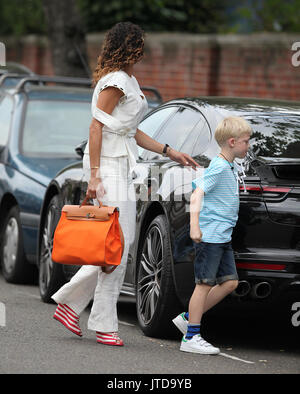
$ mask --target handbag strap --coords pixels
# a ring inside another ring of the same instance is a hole
[[[94,205],[87,202],[89,201],[92,199],[89,197],[87,195],[79,206],[80,207],[86,205]],[[98,200],[99,204],[100,204],[99,207],[100,209],[103,205],[103,203],[102,202]]]

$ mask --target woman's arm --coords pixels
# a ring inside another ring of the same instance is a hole
[[[100,166],[100,155],[102,144],[102,130],[103,124],[94,118],[93,118],[90,125],[89,132],[89,151],[90,159],[91,177],[100,178],[99,172],[98,170]]]
[[[100,156],[102,145],[102,133],[103,123],[94,118],[93,118],[90,125],[89,132],[89,149],[90,161],[91,175],[86,194],[90,198],[96,198],[96,191],[101,181],[100,174],[101,176],[100,165]],[[116,88],[112,87],[108,87],[99,93],[97,103],[97,107],[106,113],[111,114],[118,102],[121,97],[124,93],[120,90]]]
[[[162,144],[153,139],[149,136],[140,130],[138,128],[135,137],[137,144],[143,148],[151,151],[157,153],[162,154],[164,146],[164,144]],[[171,148],[169,146],[167,149],[167,155]]]
[[[100,155],[102,144],[102,131],[103,123],[94,118],[93,118],[90,126],[89,141],[90,166],[92,171],[91,176],[96,175],[96,172],[93,167],[100,167]],[[109,114],[111,114],[118,102],[121,97],[124,93],[120,90],[116,88],[112,87],[108,87],[99,93],[97,103],[97,107],[101,110]]]
[[[140,130],[138,128],[135,137],[137,144],[143,148],[151,151],[157,153],[162,154],[163,149],[164,145],[153,139],[149,136]],[[181,152],[175,150],[168,146],[167,151],[167,155],[170,159],[175,161],[185,166],[191,166],[195,169],[200,166],[197,162],[192,159],[188,154]]]

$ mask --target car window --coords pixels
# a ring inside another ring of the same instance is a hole
[[[205,128],[203,122],[203,118],[200,112],[191,108],[180,107],[177,111],[166,123],[163,128],[156,133],[153,138],[159,142],[163,144],[167,143],[171,147],[176,150],[180,151],[183,146],[185,147],[185,153],[190,153],[186,150],[193,151],[193,147],[190,141],[193,140],[193,143],[198,142],[197,134],[201,129]],[[146,151],[144,158],[147,160],[152,160],[157,158],[161,158],[162,156],[154,152]],[[195,126],[200,122],[200,130]],[[191,140],[190,139],[191,133],[192,135]]]
[[[89,126],[91,121],[90,102],[64,101],[54,101],[46,100],[44,101],[30,100],[27,107],[21,145],[21,149],[24,155],[40,157],[38,156],[76,157],[75,147],[83,140],[88,138],[89,130]]]
[[[138,128],[149,136],[152,137],[163,125],[168,118],[176,111],[177,107],[173,106],[168,106],[170,107],[165,107],[153,113],[146,118],[140,123]],[[143,152],[147,152],[147,150],[145,150],[139,146],[138,147],[139,156],[141,157],[145,156]]]
[[[1,101],[1,97],[0,99],[0,146],[4,146],[7,144],[9,133],[11,122],[13,106],[13,102],[11,98],[9,96],[5,96]]]
[[[203,153],[207,147],[210,141],[211,137],[210,129],[204,117],[201,117],[198,123],[194,127],[191,132],[187,134],[185,139],[182,145],[177,149],[180,151],[188,154],[193,157],[199,155]]]
[[[254,151],[257,156],[285,158],[300,158],[300,116],[284,115],[280,117],[276,116],[272,117],[258,117],[251,119],[247,119],[250,121],[253,131],[250,142],[252,150]]]

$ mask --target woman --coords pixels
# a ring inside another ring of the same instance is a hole
[[[133,74],[133,66],[143,58],[144,34],[140,27],[129,22],[117,24],[107,32],[94,74],[93,84],[95,88],[92,100],[92,112],[93,118],[90,126],[89,141],[85,150],[83,161],[83,167],[89,178],[86,196],[94,200],[94,204],[98,204],[98,200],[102,201],[105,205],[118,206],[120,210],[119,219],[124,234],[125,244],[120,266],[110,274],[103,273],[101,268],[93,266],[83,266],[73,277],[70,282],[66,284],[51,297],[59,304],[53,317],[75,334],[83,336],[79,325],[79,316],[93,297],[93,304],[88,322],[88,328],[96,332],[97,343],[122,346],[123,342],[118,335],[118,321],[116,307],[126,268],[129,246],[134,240],[136,211],[135,191],[132,181],[131,173],[138,156],[137,145],[154,152],[160,153],[164,152],[172,159],[184,165],[189,165],[194,168],[199,165],[189,155],[174,150],[166,145],[161,144],[151,138],[137,128],[147,109],[147,102]]]

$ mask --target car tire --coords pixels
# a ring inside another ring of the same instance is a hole
[[[3,276],[7,282],[19,284],[30,283],[34,283],[35,279],[36,268],[33,264],[29,264],[24,253],[23,236],[18,206],[15,205],[10,208],[4,220],[1,237],[0,256]]]
[[[181,305],[176,294],[171,263],[172,259],[171,253],[171,247],[168,235],[168,224],[165,215],[159,215],[152,221],[148,227],[142,242],[141,252],[139,254],[136,278],[136,304],[138,321],[141,328],[145,335],[153,337],[173,337],[179,333],[173,325],[172,320],[182,309]]]
[[[65,283],[65,278],[63,272],[62,265],[57,263],[53,262],[51,258],[53,245],[54,233],[60,217],[62,205],[61,200],[58,195],[55,195],[50,201],[47,208],[41,229],[38,263],[39,269],[39,289],[41,298],[43,302],[48,303],[52,302],[51,296]]]

